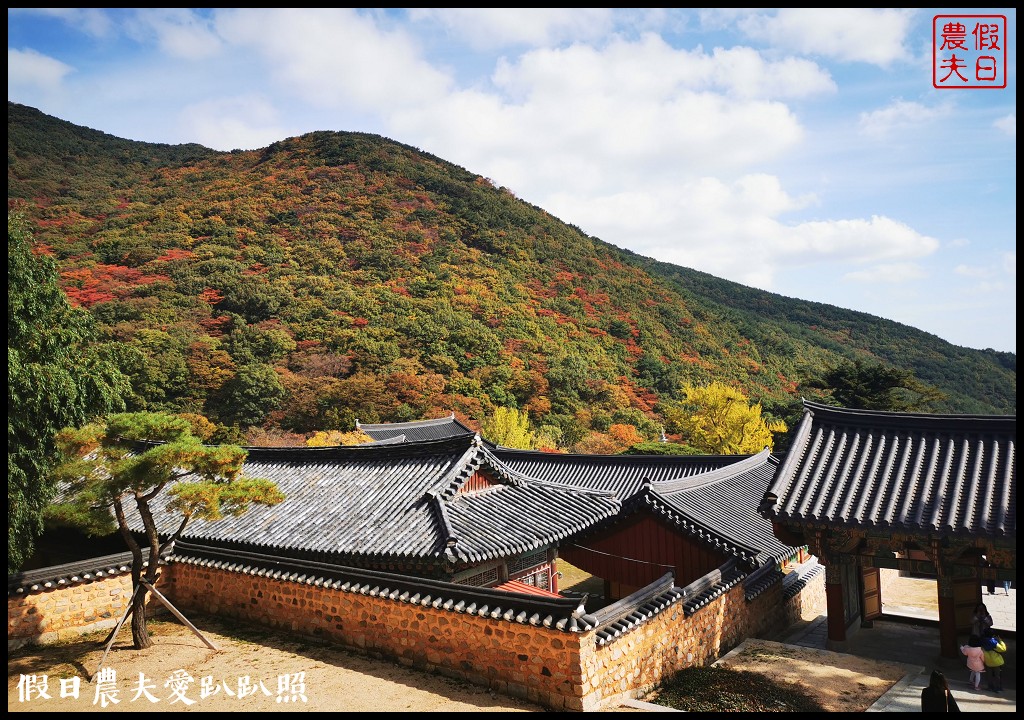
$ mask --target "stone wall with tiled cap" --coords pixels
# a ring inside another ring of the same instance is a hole
[[[578,658],[582,635],[412,604],[321,586],[182,563],[170,565],[165,591],[177,608],[237,618],[347,646],[415,668],[461,678],[502,693],[561,710],[583,710]]]
[[[9,651],[27,644],[45,644],[67,640],[93,631],[113,628],[125,613],[132,594],[132,580],[130,571],[108,574],[59,585],[52,583],[50,587],[40,584],[21,593],[8,594],[8,647]],[[149,606],[151,612],[157,610],[152,600]]]
[[[749,600],[741,583],[733,585],[687,614],[685,601],[671,601],[611,641],[600,629],[573,632],[401,601],[332,587],[199,565],[176,562],[161,568],[159,588],[186,615],[189,610],[239,619],[345,646],[417,669],[462,679],[560,711],[591,711],[622,699],[641,697],[674,672],[687,667],[707,665],[749,637],[761,636],[782,617],[800,616],[802,608],[822,597],[823,572],[815,577],[795,596],[778,582]],[[47,588],[29,586],[9,593],[9,649],[25,642],[48,642],[114,626],[124,612],[132,591],[130,573],[117,573]]]
[[[748,602],[739,584],[687,617],[680,601],[613,641],[599,646],[596,631],[574,633],[412,604],[328,587],[174,562],[165,581],[165,592],[180,609],[233,617],[351,647],[418,669],[459,678],[560,711],[590,711],[625,697],[637,697],[654,688],[663,678],[682,668],[707,664],[764,628],[766,618],[796,612],[786,606],[799,606],[800,596],[786,598],[781,583]]]
[[[669,611],[653,617],[608,645],[598,646],[582,643],[581,658],[582,676],[587,679],[592,704],[602,706],[642,697],[658,686],[663,679],[684,668],[709,665],[749,637],[763,637],[779,625],[779,618],[799,618],[803,615],[816,615],[824,609],[824,572],[812,578],[798,595],[788,596],[782,583],[777,583],[751,600],[746,600],[743,585],[737,585],[689,615],[684,616],[683,603],[676,604]]]

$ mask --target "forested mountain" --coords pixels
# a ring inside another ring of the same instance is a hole
[[[824,368],[853,358],[908,370],[947,396],[929,411],[1015,414],[1015,354],[960,348],[913,328],[869,315],[767,293],[624,251],[578,230],[466,169],[384,137],[352,132],[314,132],[255,151],[216,152],[197,145],[172,146],[122,140],[9,102],[9,212],[24,215],[38,250],[55,257],[69,299],[93,313],[104,340],[123,342],[122,364],[134,383],[130,407],[202,414],[225,427],[303,434],[329,429],[351,430],[355,422],[405,421],[454,413],[477,426],[498,407],[518,407],[567,447],[589,432],[630,424],[649,440],[661,432],[664,404],[677,399],[683,383],[727,382],[767,408],[780,408],[810,394],[804,384]]]

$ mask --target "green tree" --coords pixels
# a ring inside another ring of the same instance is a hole
[[[275,505],[285,498],[274,483],[266,479],[242,477],[241,472],[247,452],[238,446],[208,446],[191,433],[191,419],[164,413],[117,413],[79,428],[66,428],[57,434],[57,442],[66,460],[53,473],[61,485],[61,501],[48,507],[47,518],[55,522],[76,526],[93,535],[106,535],[118,529],[133,555],[132,575],[134,592],[131,607],[133,647],[140,649],[153,645],[147,629],[145,607],[149,586],[155,583],[161,549],[181,535],[191,518],[212,520],[244,514],[252,504]],[[153,503],[166,501],[166,508],[179,519],[177,529],[159,528],[153,513]],[[140,523],[148,552],[147,562],[143,562],[143,547],[135,534]],[[134,504],[138,517],[129,519],[130,503]]]
[[[488,440],[504,447],[519,449],[533,449],[534,435],[529,426],[528,414],[515,408],[505,407],[498,407],[493,414],[482,423],[482,435]]]
[[[80,424],[94,416],[124,409],[123,397],[131,392],[126,378],[109,358],[114,347],[92,344],[95,337],[91,319],[86,311],[72,307],[59,285],[56,265],[50,257],[32,252],[31,239],[22,217],[8,215],[8,518],[9,524],[8,573],[16,572],[32,554],[35,542],[43,529],[43,511],[54,495],[54,484],[48,474],[59,459],[54,437],[62,427]]]
[[[784,422],[764,419],[761,404],[750,404],[745,396],[738,390],[718,381],[706,386],[683,385],[686,401],[683,405],[666,405],[665,410],[667,429],[682,434],[685,443],[701,452],[716,454],[753,454],[774,446],[773,434],[786,432],[787,428]]]
[[[271,366],[260,364],[252,364],[239,367],[237,373],[224,384],[221,393],[223,397],[223,421],[244,426],[252,426],[261,423],[286,395],[286,391],[276,370]]]
[[[905,412],[926,409],[935,403],[946,399],[946,395],[938,389],[917,379],[913,372],[877,363],[867,363],[858,359],[852,362],[844,362],[830,367],[818,377],[810,379],[806,384],[810,387],[827,391],[832,402],[838,406],[855,409]]]

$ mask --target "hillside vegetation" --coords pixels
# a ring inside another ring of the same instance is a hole
[[[1015,414],[1015,354],[958,347],[910,327],[865,314],[776,295],[635,255],[581,232],[468,170],[384,137],[351,132],[316,132],[278,142],[259,151],[216,152],[196,145],[175,146],[122,140],[9,102],[9,211],[24,216],[38,249],[55,257],[68,298],[92,313],[105,341],[123,342],[122,364],[134,383],[130,408],[202,414],[220,425],[220,439],[280,443],[320,430],[352,430],[355,422],[406,421],[454,413],[476,428],[500,406],[526,410],[533,425],[567,448],[588,434],[631,425],[648,441],[662,432],[664,403],[678,401],[684,384],[728,383],[779,416],[810,392],[803,383],[843,359],[879,362],[911,371],[947,396],[930,411]]]

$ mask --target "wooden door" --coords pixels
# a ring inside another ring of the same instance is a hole
[[[863,606],[863,620],[868,621],[882,617],[880,585],[880,574],[878,568],[861,568],[861,574],[863,593],[862,608]]]

